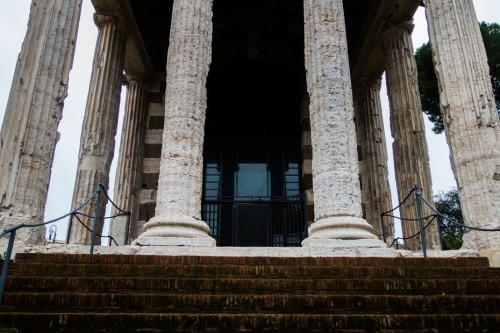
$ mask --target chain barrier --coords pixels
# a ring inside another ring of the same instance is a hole
[[[124,245],[128,243],[128,232],[130,225],[130,221],[131,213],[127,211],[120,209],[110,198],[102,184],[99,184],[97,190],[82,204],[77,208],[66,214],[58,218],[50,220],[45,222],[33,224],[27,224],[23,223],[15,225],[2,231],[0,234],[0,238],[10,233],[10,235],[3,265],[2,274],[0,278],[0,305],[1,303],[9,264],[11,259],[12,251],[17,230],[24,228],[33,228],[43,226],[57,222],[65,218],[70,217],[69,221],[67,237],[66,238],[66,244],[69,244],[69,238],[73,221],[73,217],[89,232],[91,232],[90,254],[93,254],[95,239],[95,237],[108,238],[110,247],[112,242],[118,246],[116,240],[111,236],[104,236],[96,233],[97,225],[98,220],[102,220],[114,218],[120,216],[127,216],[126,228],[125,229]],[[120,213],[112,216],[104,217],[99,217],[100,202],[102,193],[104,194],[107,199]],[[93,216],[78,212],[84,207],[92,201],[96,196],[97,198],[95,210],[95,215]],[[81,220],[79,216],[82,216],[94,219],[92,230]],[[49,231],[49,240],[55,241],[57,227],[53,230],[54,224]]]
[[[394,239],[389,247],[393,247],[394,243],[399,250],[399,240],[408,240],[420,236],[423,254],[426,258],[425,230],[436,220],[442,249],[444,249],[444,246],[442,233],[443,229],[457,239],[455,234],[450,227],[449,224],[451,224],[458,228],[470,230],[489,232],[500,232],[500,228],[487,228],[475,227],[461,223],[442,214],[434,207],[421,195],[419,187],[415,186],[405,198],[398,206],[381,214],[381,223],[383,239],[387,244],[387,236],[385,230],[385,217],[391,217],[399,220],[404,223],[406,221],[418,221],[419,223],[420,231],[408,237],[398,237]],[[399,208],[409,200],[412,194],[415,194],[416,206],[417,214],[418,218],[405,218],[392,214],[395,210]],[[434,213],[423,218],[422,216],[422,202]],[[428,223],[424,225],[424,221],[430,219]]]

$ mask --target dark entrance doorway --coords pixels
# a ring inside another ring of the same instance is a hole
[[[305,90],[305,75],[303,49],[303,13],[302,0],[291,0],[276,2],[261,0],[219,0],[214,2],[214,33],[212,62],[207,84],[208,98],[204,153],[204,190],[202,214],[219,246],[300,246],[305,224],[304,212],[301,195],[301,134],[300,106]]]
[[[289,75],[272,64],[259,61],[247,61],[209,77],[209,104],[207,115],[204,154],[204,193],[203,218],[210,225],[212,235],[220,246],[300,246],[305,221],[301,194],[300,179],[301,154],[300,143],[301,135],[299,105],[293,95],[296,89]]]

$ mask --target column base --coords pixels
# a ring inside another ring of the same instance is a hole
[[[378,240],[377,236],[372,233],[373,228],[367,221],[361,218],[349,216],[336,216],[334,217],[328,217],[314,222],[309,228],[309,237],[302,242],[302,246],[306,246],[310,242],[317,240],[355,240],[364,239],[369,240],[371,239]]]
[[[377,238],[372,232],[372,227],[366,220],[356,217],[342,216],[340,217],[329,217],[318,221],[312,224],[309,228],[309,237],[302,241],[302,246],[327,255],[333,253],[347,255],[374,256],[394,256],[396,252],[392,249],[388,249],[385,243]]]
[[[15,246],[26,246],[43,245],[45,241],[46,226],[41,226],[33,228],[26,227],[16,230],[16,237],[14,242]],[[6,229],[19,224],[31,224],[35,223],[31,217],[26,215],[16,216],[4,216],[0,215],[0,232]],[[9,240],[10,234],[0,237],[0,245],[6,245]],[[9,214],[5,212],[4,214]]]
[[[463,235],[463,244],[461,249],[482,250],[490,249],[495,248],[500,248],[500,232],[492,232],[482,231],[470,230]],[[496,225],[488,224],[490,225],[480,226],[483,228],[497,228],[500,226]]]
[[[184,216],[173,216],[165,217],[159,216],[153,218],[144,225],[144,231],[133,243],[133,245],[148,246],[181,246],[204,247],[214,247],[216,243],[215,239],[209,236],[209,226],[203,221]]]

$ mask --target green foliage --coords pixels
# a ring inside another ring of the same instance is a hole
[[[489,64],[491,80],[496,103],[497,110],[500,110],[500,25],[496,23],[491,23],[481,22],[480,25],[481,34],[484,42]]]
[[[439,101],[439,92],[438,83],[434,68],[432,57],[432,52],[430,43],[425,43],[415,51],[415,55],[419,77],[418,81],[421,97],[422,108],[429,118],[434,124],[433,131],[437,134],[444,132],[443,119],[441,113]],[[479,24],[482,37],[484,42],[490,69],[490,75],[497,109],[500,110],[500,25],[496,23],[490,23],[482,22]]]
[[[446,217],[452,220],[463,224],[463,219],[459,197],[457,188],[453,188],[447,192],[441,192],[434,196],[434,203],[437,210]],[[465,229],[450,222],[444,220],[442,226],[444,244],[446,249],[452,250],[461,248],[462,244],[462,239]]]

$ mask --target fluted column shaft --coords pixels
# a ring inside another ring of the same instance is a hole
[[[441,0],[425,0],[426,12],[433,55],[440,91],[440,101],[447,140],[450,147],[452,167],[457,181],[463,216],[466,224],[478,227],[489,227],[500,228],[500,126],[491,84],[486,54],[472,1],[468,0],[454,0],[453,2]],[[500,247],[500,233],[472,232],[465,235],[464,247],[482,249],[492,247]]]
[[[309,229],[309,237],[303,241],[303,246],[340,244],[342,240],[362,240],[367,245],[369,240],[376,241],[376,237],[372,232],[372,228],[361,216],[361,202],[358,175],[358,166],[356,156],[356,137],[353,118],[353,105],[343,5],[341,0],[330,0],[322,1],[304,0],[305,26],[305,60],[307,75],[307,83],[310,100],[310,112],[313,158],[312,164],[315,220]]]
[[[138,192],[140,189],[140,181],[142,161],[142,150],[143,144],[144,122],[146,107],[145,97],[146,91],[143,77],[135,75],[127,75],[124,82],[127,86],[127,93],[125,111],[123,123],[119,157],[115,179],[114,196],[114,202],[120,209],[128,211],[132,214],[130,220],[132,224],[136,223],[139,209]],[[111,220],[110,229],[110,235],[113,236],[119,245],[124,244],[125,238],[125,232],[129,233],[129,240],[135,239],[138,235],[135,233],[136,227],[132,225],[127,229],[127,216],[120,216]],[[116,215],[121,212],[114,207],[111,215]]]
[[[389,29],[384,36],[383,44],[386,60],[386,75],[387,89],[389,96],[391,124],[391,132],[394,139],[393,148],[398,196],[400,203],[411,191],[415,185],[419,186],[423,195],[430,203],[433,199],[429,157],[425,134],[424,122],[418,87],[418,77],[411,35],[414,25],[410,22],[404,22]],[[400,209],[400,213],[403,218],[413,219],[417,217],[416,203],[413,195]],[[435,222],[426,229],[426,246],[430,248],[438,244],[437,228]],[[419,232],[419,222],[405,221],[402,224],[403,235],[406,237],[411,236]],[[412,250],[421,249],[420,236],[409,240],[405,240],[405,247]],[[430,209],[424,209],[423,213],[424,217],[431,214]]]
[[[21,223],[31,224],[43,221],[48,188],[55,147],[58,137],[57,128],[62,116],[62,110],[67,91],[69,74],[72,64],[81,9],[82,0],[49,0],[41,2],[36,1],[32,3],[27,33],[18,60],[0,135],[0,230]],[[25,228],[17,232],[16,243],[27,245],[42,244],[45,238],[45,227],[33,229]],[[1,241],[7,241],[5,236]]]
[[[100,181],[107,189],[109,182],[109,171],[114,153],[115,139],[118,117],[124,62],[126,35],[122,25],[116,16],[95,14],[94,20],[99,30],[98,39],[93,65],[91,79],[82,130],[78,166],[72,202],[72,208],[78,207],[96,190]],[[90,243],[91,235],[81,224],[74,221],[70,235],[70,243],[85,244]],[[95,199],[91,204],[87,205],[82,212],[89,215],[94,215],[95,205]],[[100,207],[100,216],[104,216],[106,200],[102,199]],[[92,227],[92,219],[82,218],[83,222],[90,228]],[[101,234],[103,221],[100,220],[97,229],[97,233]],[[100,244],[100,240],[96,239],[96,244]]]
[[[365,209],[367,221],[372,225],[377,236],[382,240],[382,233],[380,217],[381,213],[390,210],[392,207],[391,192],[388,177],[388,164],[387,150],[380,97],[381,79],[367,79],[361,79],[355,90],[355,113],[359,127],[365,132],[358,135],[364,139],[361,148],[360,164],[363,163],[363,168],[360,167],[361,174],[365,180],[362,189],[366,189]],[[393,238],[394,232],[394,223],[392,218],[385,219],[385,233],[387,237]]]
[[[208,236],[209,229],[207,224],[201,220],[201,201],[203,161],[202,157],[204,133],[205,115],[207,104],[206,84],[212,52],[212,0],[175,0],[173,6],[167,67],[165,111],[165,119],[156,210],[156,216],[145,224],[143,233],[135,243],[143,245],[172,245],[215,246],[215,240]]]

